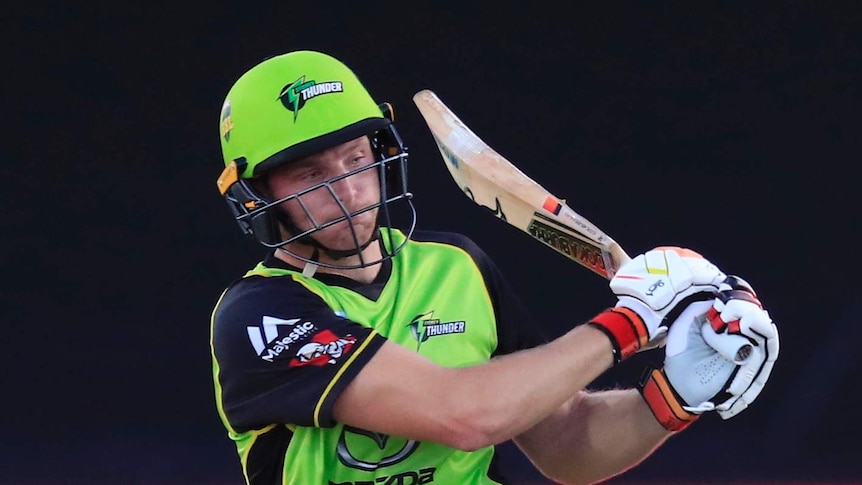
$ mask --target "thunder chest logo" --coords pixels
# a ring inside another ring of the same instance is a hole
[[[466,330],[466,322],[462,320],[456,321],[442,322],[438,319],[433,318],[433,311],[418,315],[408,324],[412,335],[417,340],[417,352],[424,341],[432,337],[454,334],[464,333]]]

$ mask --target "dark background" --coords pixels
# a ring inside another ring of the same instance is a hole
[[[550,336],[557,335],[614,301],[604,282],[470,204],[450,179],[410,96],[422,88],[432,88],[484,140],[620,242],[631,255],[665,243],[696,248],[725,270],[752,281],[781,331],[782,353],[769,385],[752,408],[728,422],[709,415],[615,482],[862,481],[858,381],[861,301],[855,286],[861,265],[854,253],[860,242],[858,184],[862,8],[853,2],[780,2],[771,6],[695,7],[683,2],[638,6],[520,6],[462,1],[422,7],[404,3],[348,2],[213,4],[182,8],[153,4],[107,8],[44,5],[3,15],[3,184],[2,305],[0,483],[242,484],[236,452],[219,423],[212,394],[208,340],[209,313],[223,287],[260,258],[263,249],[242,237],[214,186],[222,167],[216,129],[220,106],[233,80],[265,57],[296,49],[321,49],[349,63],[377,99],[394,103],[398,127],[411,149],[411,181],[422,227],[462,231],[476,239],[510,277]],[[541,480],[508,445],[508,467],[521,482]],[[635,364],[604,375],[596,385],[626,385],[635,373]]]

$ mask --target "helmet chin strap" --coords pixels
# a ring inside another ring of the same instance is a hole
[[[316,271],[319,265],[313,263],[309,261],[304,266],[302,271],[302,275],[307,278],[312,278]],[[319,261],[319,250],[315,247],[312,255],[310,259],[312,261]]]

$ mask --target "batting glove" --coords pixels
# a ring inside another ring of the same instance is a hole
[[[739,366],[737,373],[727,388],[730,397],[716,405],[716,410],[723,419],[729,419],[745,409],[758,397],[770,375],[779,353],[779,337],[777,327],[763,307],[750,285],[739,277],[731,276],[720,286],[718,296],[706,315],[711,332],[704,330],[703,335],[708,344],[720,351],[727,348],[739,347],[740,350],[730,357],[735,359]],[[743,342],[742,346],[736,343],[728,346],[727,341]]]
[[[779,345],[777,329],[761,306],[750,286],[741,278],[730,276],[722,283],[716,299],[711,302],[697,302],[689,305],[671,325],[667,337],[663,370],[648,369],[639,384],[642,395],[659,422],[669,430],[678,431],[685,428],[702,413],[715,410],[724,420],[729,419],[748,407],[758,396],[767,380],[778,354]]]
[[[614,360],[618,363],[639,351],[661,345],[667,332],[667,327],[691,301],[711,299],[726,276],[714,265],[694,251],[677,247],[659,247],[636,257],[622,265],[610,282],[610,287],[618,299],[617,304],[591,319],[588,324],[600,329],[610,338],[614,348]]]

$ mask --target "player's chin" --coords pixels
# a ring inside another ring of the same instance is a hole
[[[376,220],[363,218],[354,218],[353,222],[343,221],[319,231],[314,237],[320,241],[329,248],[337,250],[350,250],[357,248],[357,241],[359,245],[366,244],[372,237],[377,227]]]

